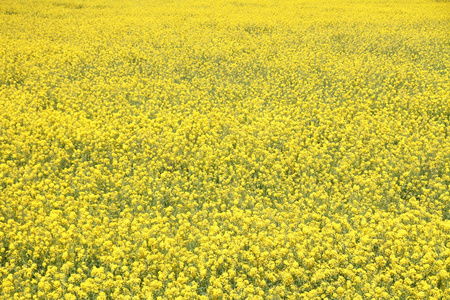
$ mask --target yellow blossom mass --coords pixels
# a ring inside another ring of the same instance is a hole
[[[450,2],[441,0],[322,0],[175,0],[171,1],[117,0],[1,0],[0,5],[0,299],[434,299],[450,299]]]

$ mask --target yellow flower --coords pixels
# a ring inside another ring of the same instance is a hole
[[[142,3],[138,1],[38,1],[31,7],[24,1],[3,0],[0,6],[0,141],[0,220],[1,288],[5,298],[41,298],[182,299],[351,298],[402,298],[406,293],[413,297],[446,298],[447,268],[450,257],[448,199],[450,141],[448,137],[449,96],[446,48],[447,2],[391,2],[381,10],[375,3],[348,1],[230,1]]]

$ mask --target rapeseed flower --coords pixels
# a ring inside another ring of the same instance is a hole
[[[361,1],[205,1],[191,0],[173,2],[45,0],[19,2],[7,0],[0,3],[0,261],[0,299],[235,299],[415,298],[449,299],[450,245],[450,184],[449,91],[448,1],[389,1],[384,3]]]

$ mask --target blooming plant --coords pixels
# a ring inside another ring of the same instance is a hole
[[[0,0],[0,299],[450,299],[450,43],[450,2],[421,0],[352,1],[348,0],[209,0],[140,1],[136,0]]]

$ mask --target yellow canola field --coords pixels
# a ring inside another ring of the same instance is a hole
[[[171,1],[105,0],[4,0],[0,2],[0,299],[450,299],[450,2],[428,0],[301,0],[175,0]]]

